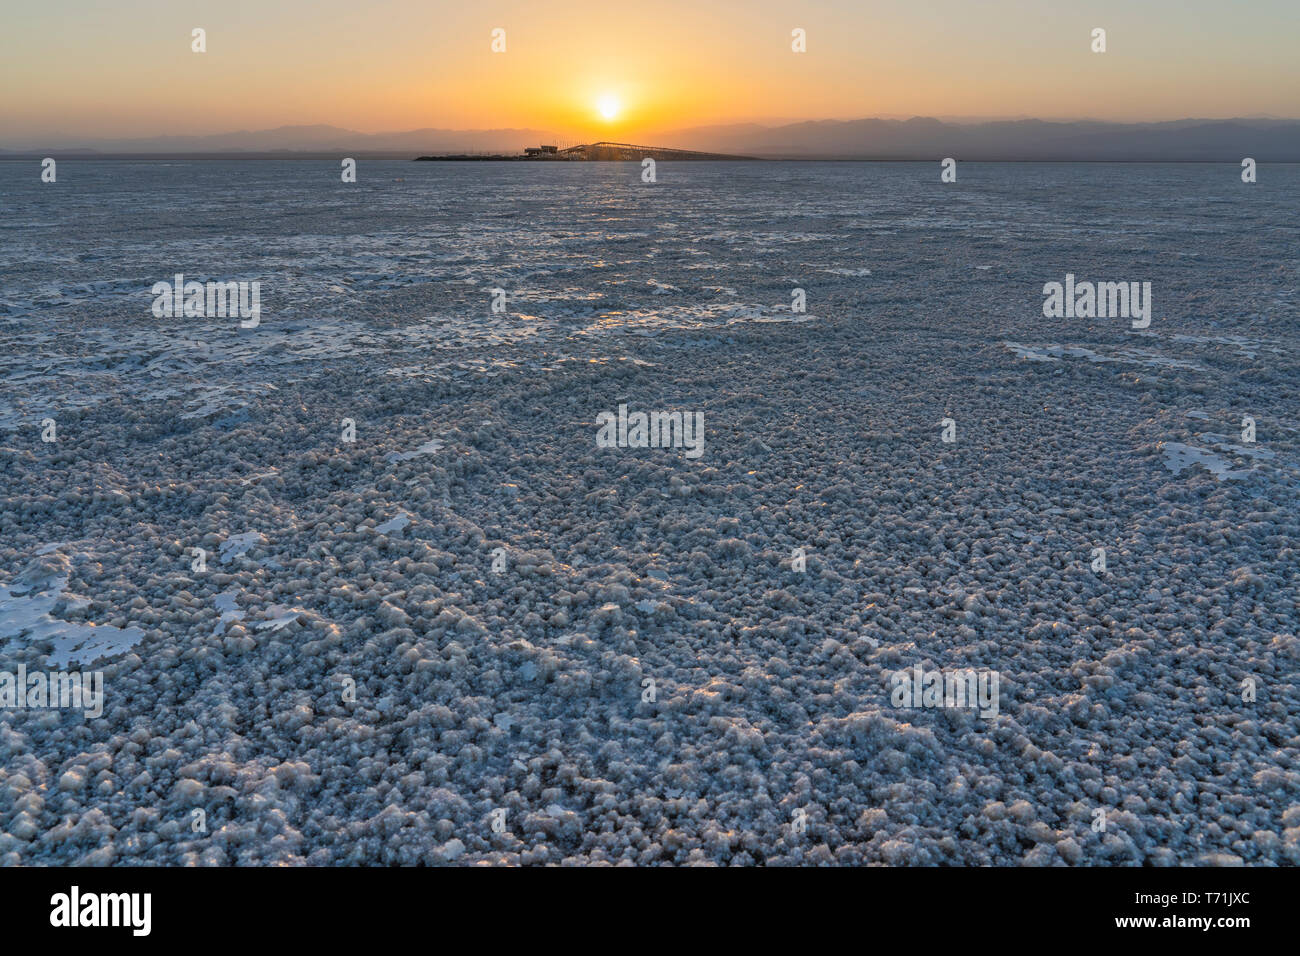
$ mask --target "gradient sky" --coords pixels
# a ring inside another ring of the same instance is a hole
[[[1047,0],[485,0],[452,3],[425,0],[48,0],[7,5],[0,19],[0,142],[7,145],[68,136],[107,137],[216,132],[321,123],[374,132],[433,127],[464,129],[531,127],[578,139],[628,137],[635,132],[734,122],[890,116],[1089,118],[1133,120],[1300,114],[1300,0],[1094,0],[1088,3]],[[602,94],[618,97],[624,108],[616,120],[603,120],[595,107]],[[789,35],[795,26],[807,30],[808,53],[792,54]],[[190,30],[207,29],[208,53],[190,53]],[[1108,53],[1090,52],[1092,27],[1108,30]],[[507,53],[490,52],[490,30],[507,29]]]

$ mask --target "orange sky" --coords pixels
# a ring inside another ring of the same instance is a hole
[[[637,132],[717,123],[895,115],[1085,117],[1126,120],[1300,114],[1300,4],[1297,0],[1065,2],[1046,0],[777,2],[773,0],[654,0],[645,4],[586,0],[488,0],[474,4],[400,0],[225,0],[219,3],[188,0],[69,0],[7,9],[0,41],[0,145],[47,135],[124,136],[211,132],[323,123],[372,132],[431,127],[466,129],[529,127],[576,139],[634,137]],[[595,105],[602,96],[616,96],[624,108],[614,120],[603,120]],[[1108,29],[1106,54],[1090,51],[1090,32],[1097,25]],[[207,30],[207,53],[191,53],[191,28]],[[791,52],[791,29],[807,30],[807,53]],[[506,29],[506,53],[490,51],[492,28]]]

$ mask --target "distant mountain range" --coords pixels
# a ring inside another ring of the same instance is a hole
[[[950,157],[967,160],[1012,161],[1193,161],[1238,162],[1247,155],[1261,162],[1300,162],[1300,120],[1253,118],[1127,124],[1093,121],[1053,122],[1029,119],[964,123],[917,117],[910,119],[821,120],[769,126],[750,123],[647,132],[618,138],[666,147],[790,159],[868,159],[929,160]],[[0,156],[75,154],[147,155],[350,156],[404,158],[447,152],[518,152],[526,146],[556,142],[555,134],[535,129],[458,130],[431,129],[369,134],[323,125],[213,134],[120,139],[53,138],[44,143],[6,143]]]
[[[273,129],[202,135],[170,135],[139,138],[105,139],[64,136],[37,143],[14,145],[0,141],[0,154],[46,155],[56,150],[64,154],[93,153],[124,155],[163,155],[266,154],[285,153],[325,156],[387,156],[395,158],[412,158],[421,153],[452,151],[489,152],[520,151],[524,146],[553,141],[553,134],[533,129],[456,130],[430,128],[400,132],[368,134],[327,125],[284,126]]]
[[[814,121],[771,127],[752,124],[694,128],[666,134],[677,147],[780,158],[929,160],[947,157],[969,160],[1006,161],[1204,161],[1238,162],[1247,155],[1261,162],[1300,162],[1300,121],[1267,119],[1185,120],[1156,123],[1126,124],[1093,121],[1051,122],[1036,120],[995,121],[965,124],[922,118],[905,120],[866,119],[850,121]]]

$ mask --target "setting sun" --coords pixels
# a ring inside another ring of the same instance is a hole
[[[605,94],[597,101],[597,108],[601,116],[606,120],[613,120],[618,116],[621,110],[621,105],[617,97],[611,94]]]

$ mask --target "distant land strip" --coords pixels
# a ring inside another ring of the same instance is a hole
[[[685,160],[696,161],[731,161],[756,160],[758,157],[609,142],[600,142],[561,148],[549,146],[528,147],[520,154],[453,154],[418,156],[417,161],[639,161],[649,158],[659,161]]]
[[[529,128],[458,130],[432,128],[372,134],[325,125],[295,126],[200,135],[166,135],[117,139],[55,137],[53,141],[17,144],[0,129],[0,160],[56,159],[335,159],[341,158],[392,159],[546,160],[671,158],[843,161],[936,162],[948,156],[965,162],[1204,162],[1236,164],[1249,156],[1261,164],[1300,163],[1300,120],[1256,117],[1221,120],[1191,119],[1133,124],[1087,121],[1000,120],[960,123],[915,116],[910,119],[820,120],[769,126],[752,122],[623,134],[676,145],[673,149],[598,141],[581,147],[523,146],[529,143],[555,143],[559,132]]]

